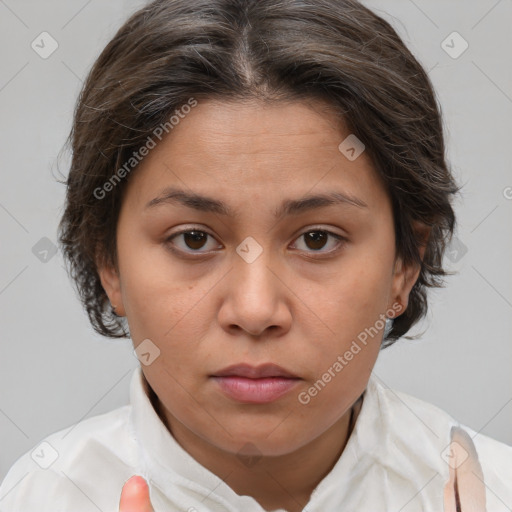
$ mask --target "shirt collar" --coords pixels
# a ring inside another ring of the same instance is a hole
[[[145,389],[144,377],[140,365],[133,372],[130,385],[131,419],[131,427],[139,445],[140,457],[140,470],[143,477],[155,484],[168,496],[172,496],[172,487],[176,485],[190,489],[195,492],[230,505],[226,510],[237,510],[237,506],[243,505],[248,512],[264,510],[252,498],[238,495],[216,475],[203,466],[182,448],[168,430],[156,412]],[[371,376],[363,397],[363,402],[352,433],[341,456],[333,468],[319,484],[312,495],[312,501],[322,500],[322,494],[333,492],[333,483],[337,481],[336,489],[339,494],[339,483],[349,481],[356,462],[359,467],[363,467],[362,460],[366,453],[371,453],[372,445],[377,442],[375,425],[366,418],[376,406],[377,383]]]
[[[140,462],[140,473],[149,482],[159,488],[161,492],[171,500],[175,499],[177,487],[189,494],[202,497],[199,502],[207,497],[209,501],[202,504],[215,502],[223,506],[222,510],[237,511],[242,509],[248,512],[259,512],[263,510],[253,498],[236,494],[223,480],[203,466],[182,448],[168,430],[153,407],[145,389],[144,378],[140,365],[133,373],[130,386],[130,401],[132,405],[131,416],[131,428],[138,442]]]

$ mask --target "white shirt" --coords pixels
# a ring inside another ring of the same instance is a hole
[[[137,473],[149,482],[151,501],[156,512],[265,512],[253,497],[238,495],[218,477],[200,464],[179,445],[159,418],[144,390],[141,369],[137,367],[132,376],[130,387],[130,404],[88,419],[46,437],[42,443],[19,458],[10,469],[0,488],[0,512],[117,512],[121,490],[126,480]],[[460,486],[464,512],[484,510],[482,505],[463,505],[472,499],[471,493],[484,493],[487,512],[512,511],[512,447],[461,426],[443,411],[434,406],[403,393],[386,389],[372,374],[365,392],[362,406],[353,431],[342,454],[332,469],[317,486],[303,512],[399,512],[451,510],[443,506],[444,488],[449,479],[454,457],[470,453],[469,462],[481,466],[481,474],[474,477],[481,485]],[[464,428],[457,431],[458,439],[449,451],[452,426]]]

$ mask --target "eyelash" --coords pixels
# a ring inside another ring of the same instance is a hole
[[[173,234],[165,239],[165,245],[174,253],[188,256],[196,254],[202,256],[210,254],[207,252],[192,251],[190,252],[175,248],[172,243],[173,239],[178,237],[181,235],[194,232],[208,235],[212,238],[215,238],[205,230],[194,227],[190,227],[188,228]],[[329,251],[305,251],[309,255],[313,254],[328,255],[332,255],[338,252],[345,244],[348,240],[344,237],[338,234],[325,229],[313,227],[303,232],[294,240],[297,240],[306,234],[311,233],[325,233],[338,241],[337,247]],[[199,256],[191,256],[195,258]]]

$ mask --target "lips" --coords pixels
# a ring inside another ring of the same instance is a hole
[[[292,373],[279,366],[272,363],[264,364],[256,367],[245,363],[242,363],[230,366],[210,376],[224,395],[237,402],[248,404],[266,404],[275,401],[289,393],[293,389],[297,387],[301,379]]]
[[[292,379],[298,379],[299,377],[279,366],[272,363],[268,363],[257,366],[252,366],[246,363],[239,363],[225,368],[214,374],[213,377],[228,377],[235,376],[253,379],[261,379],[265,378],[278,377]]]

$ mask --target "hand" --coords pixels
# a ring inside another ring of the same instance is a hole
[[[119,512],[154,512],[150,501],[148,484],[146,482],[141,476],[135,475],[130,478],[124,485],[121,494],[119,508]]]

